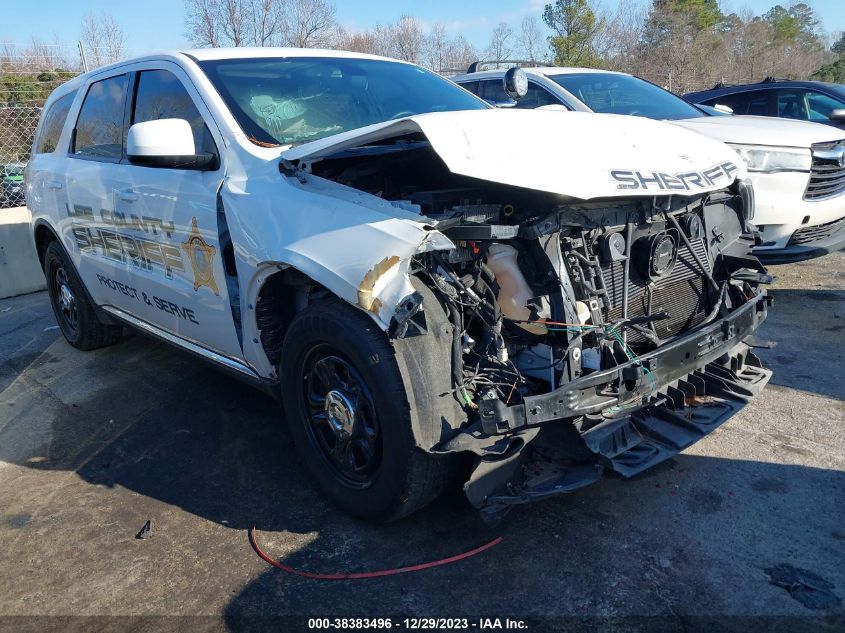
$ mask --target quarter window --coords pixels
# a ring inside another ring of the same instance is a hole
[[[76,155],[110,161],[120,161],[123,149],[123,128],[124,104],[127,86],[127,75],[120,75],[91,84],[82,106],[76,125],[72,152]]]
[[[171,72],[163,70],[140,71],[138,82],[132,124],[153,120],[171,118],[186,120],[190,124],[193,134],[196,151],[216,153],[213,142],[202,117],[191,97],[179,79]]]
[[[76,91],[58,98],[48,109],[44,115],[40,130],[35,145],[35,154],[51,153],[56,150],[70,108],[76,95]]]

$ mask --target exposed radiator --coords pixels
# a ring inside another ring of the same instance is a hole
[[[682,243],[678,249],[677,260],[671,272],[665,277],[652,283],[650,310],[649,303],[648,280],[643,279],[632,264],[629,274],[628,305],[628,317],[641,316],[666,311],[670,318],[653,322],[658,337],[665,339],[678,334],[702,322],[708,310],[707,284],[702,272],[686,245]],[[606,318],[612,322],[622,319],[623,302],[624,263],[616,261],[602,266],[605,284],[612,304]],[[707,268],[707,272],[712,272],[705,243],[702,239],[690,240],[696,253]],[[647,342],[647,338],[633,330],[628,330],[628,341],[633,344]]]

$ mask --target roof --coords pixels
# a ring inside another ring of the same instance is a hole
[[[543,75],[545,76],[563,74],[588,73],[603,74],[626,74],[621,72],[592,68],[570,67],[536,66],[538,67],[520,67],[528,74]],[[491,70],[478,71],[471,73],[466,73],[459,75],[460,80],[465,80],[471,78],[483,79],[504,76],[508,69],[493,69]]]
[[[236,47],[232,48],[206,48],[183,50],[182,53],[200,61],[227,59],[268,58],[284,58],[313,57],[363,59],[368,59],[406,63],[400,60],[379,56],[361,53],[327,49],[305,48],[269,47]]]
[[[112,70],[133,63],[154,60],[184,61],[186,57],[199,61],[228,59],[269,58],[312,58],[316,57],[331,58],[366,59],[389,61],[399,63],[408,63],[401,60],[354,52],[325,49],[270,47],[235,47],[231,48],[208,48],[179,50],[156,50],[147,54],[124,59],[114,63],[92,69],[71,79],[58,87],[51,96],[58,97],[75,89],[86,82],[90,76]]]
[[[741,84],[734,84],[715,87],[710,89],[691,92],[684,95],[689,97],[710,96],[714,97],[733,94],[755,90],[775,88],[823,88],[829,91],[840,94],[845,94],[845,85],[812,80],[791,80],[769,79],[760,82]]]

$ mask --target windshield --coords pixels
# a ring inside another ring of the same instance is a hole
[[[294,144],[313,140],[376,123],[421,113],[489,108],[486,103],[438,75],[414,65],[388,61],[350,58],[255,58],[206,61],[198,63],[215,86],[248,137],[259,144]]]
[[[551,79],[579,99],[595,112],[628,115],[637,115],[660,120],[676,120],[707,116],[696,108],[679,97],[648,82],[630,75],[607,73],[573,73],[569,74],[548,75]]]

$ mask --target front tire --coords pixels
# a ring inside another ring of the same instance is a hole
[[[120,326],[105,324],[98,319],[82,283],[72,263],[62,247],[57,241],[52,241],[47,248],[44,261],[44,268],[50,302],[57,322],[67,342],[75,348],[88,351],[113,344],[119,340],[122,330]]]
[[[426,505],[439,495],[448,480],[451,465],[447,458],[423,452],[416,445],[411,425],[411,415],[403,381],[390,342],[371,320],[359,311],[337,300],[313,303],[295,317],[285,336],[279,372],[285,412],[299,455],[320,489],[331,501],[348,513],[363,519],[387,521],[401,518]]]

